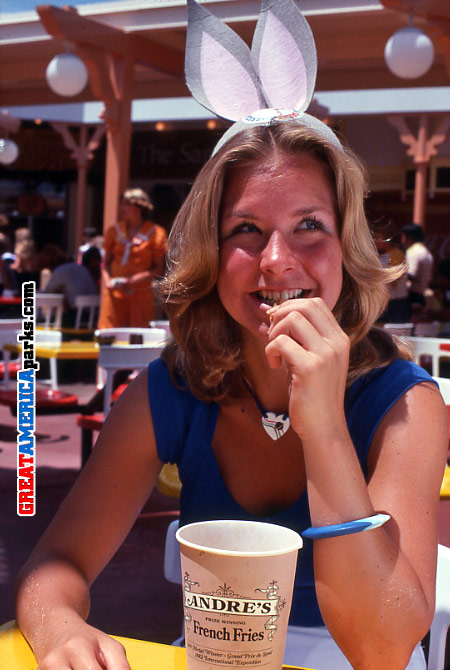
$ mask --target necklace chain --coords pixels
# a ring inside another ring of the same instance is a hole
[[[273,440],[277,440],[285,434],[290,427],[290,420],[288,414],[276,414],[273,412],[269,411],[264,408],[244,376],[242,376],[242,380],[247,389],[261,413],[261,424],[265,431]],[[243,408],[241,409],[249,416],[251,415]]]
[[[241,412],[247,416],[254,424],[260,427],[261,427],[261,419],[259,420],[255,419],[252,415],[246,408],[242,406],[241,408]]]

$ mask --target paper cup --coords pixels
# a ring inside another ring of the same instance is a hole
[[[175,535],[180,543],[187,660],[187,670],[204,670],[208,668],[264,668],[268,670],[280,670],[282,666],[298,551],[302,546],[302,539],[296,532],[278,525],[248,521],[218,520],[191,524],[180,528]]]

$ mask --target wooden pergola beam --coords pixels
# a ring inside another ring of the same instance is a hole
[[[450,20],[450,3],[446,0],[381,0],[382,4],[387,8],[402,12],[408,14],[412,13],[412,14],[423,17],[427,20],[436,20],[445,19]]]
[[[158,71],[177,76],[182,76],[184,71],[184,54],[170,47],[152,41],[135,34],[128,34],[121,30],[81,16],[74,10],[70,8],[60,8],[49,5],[38,5],[36,10],[46,31],[55,38],[72,42],[80,46],[100,49],[111,52],[118,56],[131,58],[131,60],[149,66]]]

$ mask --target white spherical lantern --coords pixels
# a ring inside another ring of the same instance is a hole
[[[68,97],[78,95],[84,88],[88,80],[88,74],[87,69],[83,61],[78,57],[71,53],[66,53],[55,56],[49,63],[46,70],[46,77],[48,84],[53,91],[59,95]]]
[[[18,157],[19,151],[17,144],[13,141],[8,138],[0,139],[0,163],[6,165],[13,163]]]
[[[425,33],[421,30],[412,26],[408,26],[399,30],[393,34],[386,44],[384,53],[386,64],[393,74],[401,78],[410,79],[417,78],[426,73],[432,64],[434,56],[434,50],[433,43]]]

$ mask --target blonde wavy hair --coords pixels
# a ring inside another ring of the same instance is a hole
[[[387,364],[397,357],[409,358],[407,351],[401,349],[393,338],[373,326],[387,304],[388,296],[386,284],[398,277],[402,271],[396,268],[382,269],[365,214],[364,205],[367,184],[365,170],[357,157],[348,148],[341,148],[323,138],[315,131],[296,122],[283,122],[267,127],[250,127],[231,138],[206,164],[200,172],[175,221],[168,239],[167,272],[159,287],[170,323],[174,342],[165,349],[164,358],[174,378],[181,376],[195,395],[205,402],[218,401],[227,396],[237,396],[241,393],[242,357],[240,333],[237,325],[221,305],[216,289],[220,260],[219,227],[222,196],[231,173],[237,169],[262,163],[276,152],[290,157],[305,153],[315,157],[327,167],[334,181],[340,228],[340,238],[343,256],[343,287],[333,313],[351,340],[351,348],[348,383],[375,367]]]

